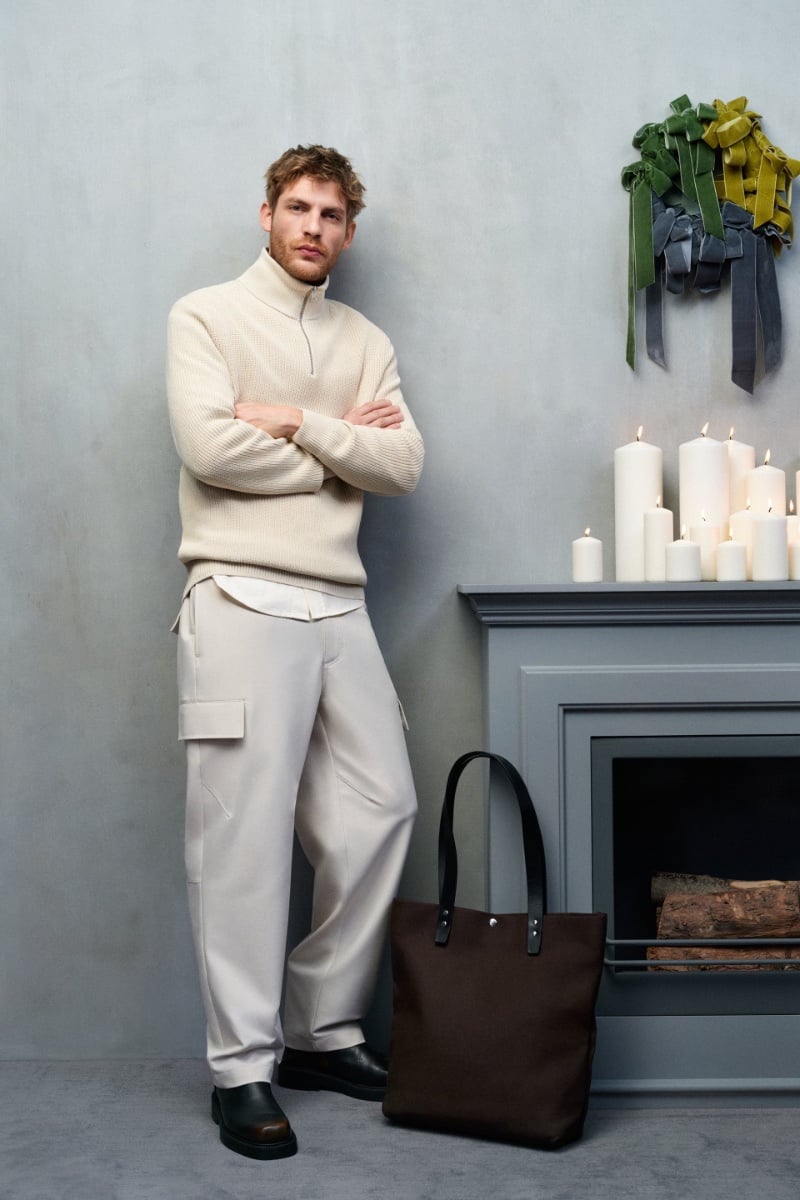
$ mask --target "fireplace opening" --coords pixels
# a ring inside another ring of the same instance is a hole
[[[606,1013],[723,1013],[800,1011],[800,946],[797,883],[800,878],[800,737],[791,735],[592,738],[593,893],[595,906],[609,914],[609,947],[599,1010]],[[788,916],[775,926],[774,912],[785,897]],[[677,948],[666,944],[680,938]]]

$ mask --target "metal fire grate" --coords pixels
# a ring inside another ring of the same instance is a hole
[[[800,958],[783,958],[713,959],[707,963],[697,959],[674,959],[664,960],[656,967],[656,961],[642,958],[617,958],[617,948],[645,948],[652,946],[679,948],[738,948],[757,949],[761,947],[800,947],[800,938],[788,938],[658,939],[652,937],[645,939],[607,939],[604,965],[614,971],[624,969],[652,970],[655,966],[659,973],[664,967],[687,966],[700,971],[713,967],[734,966],[738,968],[763,965],[786,970],[800,970]]]

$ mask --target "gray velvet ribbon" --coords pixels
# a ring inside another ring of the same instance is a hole
[[[758,301],[756,281],[756,237],[752,229],[753,216],[737,205],[726,202],[724,219],[726,226],[741,234],[741,254],[731,261],[732,355],[732,381],[751,394],[754,388],[757,352],[758,327]]]
[[[754,232],[752,214],[728,200],[721,207],[724,239],[705,232],[700,214],[689,213],[679,204],[670,205],[653,195],[653,248],[657,278],[646,290],[646,339],[648,356],[661,367],[666,366],[663,332],[663,290],[679,295],[689,286],[705,295],[719,292],[726,264],[730,268],[732,319],[732,381],[752,394],[755,381],[759,327],[762,339],[764,371],[768,372],[781,362],[782,319],[774,254],[769,238],[774,232],[768,228]]]

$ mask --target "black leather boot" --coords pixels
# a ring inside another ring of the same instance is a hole
[[[254,1082],[231,1088],[215,1087],[212,1097],[212,1118],[219,1127],[221,1141],[228,1148],[244,1156],[259,1159],[269,1159],[287,1157],[297,1153],[297,1141],[286,1116],[274,1098],[269,1082]]]
[[[388,1064],[383,1056],[371,1050],[364,1042],[355,1046],[335,1051],[321,1052],[302,1051],[286,1048],[278,1073],[278,1082],[284,1087],[305,1090],[329,1090],[360,1099],[379,1101],[383,1099],[386,1089]]]

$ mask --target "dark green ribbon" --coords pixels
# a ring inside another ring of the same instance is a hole
[[[722,240],[724,235],[719,203],[714,184],[715,155],[713,149],[702,140],[704,135],[707,123],[717,118],[717,111],[713,106],[701,103],[693,107],[687,95],[683,95],[671,102],[672,114],[664,122],[665,135],[668,148],[676,151],[680,166],[681,188],[684,196],[698,204],[702,216],[704,231]]]
[[[652,226],[651,195],[662,196],[672,188],[672,176],[663,171],[662,167],[652,159],[643,159],[624,168],[622,174],[622,184],[631,195],[632,260],[634,264],[634,277],[637,290],[646,286],[655,278],[652,243]]]
[[[630,193],[629,223],[628,326],[627,335],[626,360],[633,369],[635,363],[635,292],[650,285],[655,281],[655,267],[652,238],[652,201],[654,196],[661,197],[671,190],[680,171],[679,163],[665,147],[657,126],[643,126],[634,137],[634,145],[641,149],[641,160],[624,167],[621,175],[622,185]]]

